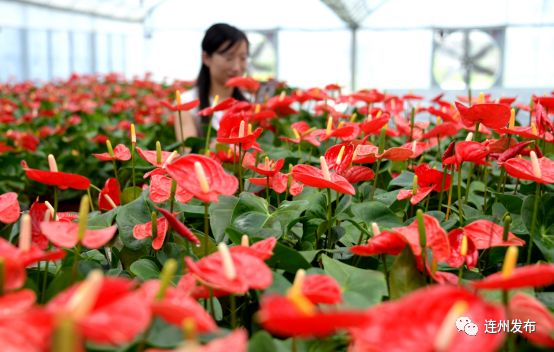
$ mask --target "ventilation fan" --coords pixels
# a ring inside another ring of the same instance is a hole
[[[276,70],[277,56],[275,39],[276,41],[276,32],[272,31],[266,31],[262,32],[248,32],[248,38],[250,45],[250,61],[248,70],[250,76],[260,80],[266,80],[271,77],[276,77]]]
[[[463,29],[459,30],[436,30],[434,40],[433,63],[433,77],[436,84],[442,89],[465,89],[469,86],[473,89],[487,89],[500,84],[502,56],[501,44],[504,32],[500,30],[492,30]]]

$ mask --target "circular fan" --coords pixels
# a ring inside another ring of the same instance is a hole
[[[437,84],[443,89],[465,89],[469,86],[473,89],[488,89],[497,83],[501,73],[501,49],[494,37],[490,34],[481,30],[458,30],[450,32],[436,31],[433,61],[433,76]]]
[[[248,38],[250,45],[250,53],[249,74],[255,78],[261,80],[267,80],[268,78],[276,76],[276,65],[277,57],[274,40],[275,36],[275,32],[248,32]]]

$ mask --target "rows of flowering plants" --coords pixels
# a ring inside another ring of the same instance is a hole
[[[172,99],[188,84],[159,85],[147,79],[129,82],[114,75],[103,77],[79,77],[38,87],[28,83],[1,85],[0,202],[0,345],[3,351],[444,351],[548,350],[554,348],[554,196],[553,125],[554,95],[535,97],[526,105],[513,98],[488,96],[425,99],[412,94],[397,96],[370,89],[343,95],[338,85],[302,90],[281,87],[279,94],[260,103],[226,99],[198,112],[208,120],[216,111],[223,111],[219,129],[210,136],[172,144],[173,117],[199,104]],[[227,83],[255,94],[260,83],[248,78],[235,78]]]

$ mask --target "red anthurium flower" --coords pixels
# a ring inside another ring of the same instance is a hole
[[[161,104],[172,111],[188,111],[193,109],[200,105],[200,100],[196,99],[189,102],[184,103],[175,105],[175,106],[170,103],[166,101],[160,101]]]
[[[232,253],[237,252],[245,253],[256,257],[264,261],[270,258],[273,254],[273,250],[277,242],[276,238],[272,237],[259,241],[251,245],[248,245],[248,237],[245,235],[243,235],[243,243],[240,245],[231,247],[230,250]]]
[[[285,96],[283,92],[280,96],[275,96],[269,99],[266,104],[267,108],[274,111],[277,115],[282,116],[286,116],[298,113],[297,111],[290,107],[290,105],[297,101],[298,97]],[[310,96],[304,95],[305,98],[309,99]]]
[[[397,196],[398,201],[399,200],[410,198],[411,204],[417,204],[433,191],[440,192],[442,183],[443,172],[431,168],[426,164],[422,164],[415,168],[415,174],[417,177],[417,191],[415,195],[413,194],[413,190],[401,190]],[[441,189],[444,190],[449,189],[451,180],[450,175],[446,174],[444,188]]]
[[[324,141],[332,138],[336,138],[340,139],[344,141],[351,141],[355,139],[359,135],[360,129],[356,123],[343,123],[339,124],[336,128],[333,128],[332,122],[332,118],[329,116],[329,121],[326,129],[317,130],[320,137],[320,141]]]
[[[23,160],[21,164],[28,178],[34,181],[48,185],[56,186],[62,190],[70,188],[80,190],[85,190],[89,188],[90,184],[90,180],[83,176],[76,174],[54,171],[47,171],[29,168],[26,162]]]
[[[446,261],[448,265],[457,268],[464,264],[466,265],[469,270],[475,268],[478,260],[478,251],[474,243],[470,237],[466,235],[467,247],[467,252],[464,256],[461,253],[463,238],[465,235],[463,229],[454,229],[448,233],[448,237],[450,245],[451,250],[451,254],[450,258]]]
[[[406,143],[401,146],[403,148],[408,148],[412,150],[412,153],[411,158],[414,159],[420,157],[423,153],[424,152],[435,145],[436,145],[436,141],[430,142],[429,143],[416,141],[414,139],[414,141]]]
[[[165,218],[168,222],[169,226],[171,226],[177,233],[185,238],[194,244],[198,246],[200,245],[200,241],[194,234],[185,224],[178,220],[176,216],[169,211],[162,208],[156,207],[156,210],[160,212]],[[161,239],[161,240],[163,244],[163,239]]]
[[[342,302],[342,289],[336,280],[328,275],[320,274],[315,274],[313,275],[306,275],[301,288],[301,293],[314,304],[338,304]]]
[[[24,289],[19,291],[8,293],[0,296],[0,320],[8,317],[12,315],[24,312],[30,309],[36,301],[36,297],[34,291],[28,289]]]
[[[168,222],[166,218],[162,217],[157,219],[156,224],[156,228],[157,232],[156,236],[152,241],[152,245],[153,249],[158,250],[161,248],[164,242],[168,227]],[[137,239],[137,240],[141,240],[152,236],[152,221],[142,224],[138,224],[133,227],[133,237]]]
[[[237,329],[222,338],[213,339],[207,344],[202,346],[193,341],[186,341],[182,346],[172,350],[156,349],[147,349],[146,352],[188,352],[192,351],[197,352],[226,352],[230,351],[237,352],[246,352],[248,349],[248,335],[246,331],[242,329]]]
[[[157,160],[157,154],[156,150],[142,150],[141,148],[137,147],[136,148],[137,152],[141,158],[142,158],[149,163],[159,168],[160,168],[165,164],[166,160],[170,157],[172,153],[171,152],[163,151],[161,153],[161,160],[159,163]]]
[[[355,195],[355,188],[343,177],[333,172],[330,172],[328,168],[324,157],[321,157],[320,160],[322,164],[322,169],[303,164],[295,165],[292,170],[292,175],[295,180],[309,186],[319,188],[330,188],[340,193]]]
[[[292,302],[290,298],[276,295],[268,295],[262,299],[258,316],[260,322],[265,329],[273,334],[280,336],[302,336],[306,337],[310,336],[323,337],[331,335],[338,331],[366,324],[369,318],[365,312],[361,311],[344,311],[338,310],[320,311],[314,310],[304,311]]]
[[[450,103],[446,102],[446,106],[442,106],[441,109],[438,109],[432,106],[431,106],[426,109],[430,114],[441,118],[443,121],[448,122],[456,122],[455,115],[453,111],[451,109]]]
[[[254,79],[250,77],[234,77],[230,79],[225,83],[226,88],[227,87],[238,87],[250,92],[255,92],[259,89],[260,85],[260,83]]]
[[[255,166],[255,157],[250,153],[246,153],[243,159],[243,167],[250,169],[256,172],[265,176],[273,176],[280,171],[284,164],[285,159],[274,160],[270,160],[267,156],[262,162]]]
[[[426,236],[426,247],[431,250],[433,254],[433,258],[439,262],[448,260],[450,256],[450,246],[446,232],[440,225],[437,219],[432,216],[423,214]],[[402,236],[409,245],[416,257],[420,257],[422,250],[420,244],[418,226],[417,220],[414,220],[409,226],[394,228],[392,230],[399,235]]]
[[[358,157],[365,157],[372,156],[378,159],[386,159],[394,161],[403,161],[409,159],[413,154],[412,148],[394,147],[387,149],[381,154],[378,153],[379,149],[377,146],[370,144],[360,144],[356,149],[356,153]]]
[[[477,249],[485,249],[497,246],[524,246],[525,241],[515,236],[513,233],[509,232],[507,241],[503,241],[503,227],[488,220],[482,220],[475,221],[463,227],[463,232],[475,245]]]
[[[374,173],[372,169],[368,167],[360,166],[351,166],[342,172],[340,175],[344,177],[347,181],[351,183],[355,183],[367,181],[374,179]]]
[[[367,118],[367,119],[359,124],[360,129],[367,135],[379,134],[382,127],[386,125],[390,119],[390,115],[388,112],[382,113],[379,111],[374,118],[370,113]]]
[[[489,152],[488,145],[472,141],[463,141],[458,143],[452,142],[447,149],[443,157],[443,165],[449,165],[454,164],[457,170],[463,162],[472,162],[476,164],[486,164],[486,158]]]
[[[160,203],[165,201],[169,199],[171,194],[171,186],[172,180],[168,177],[161,175],[153,175],[150,180],[150,190],[149,195],[151,200],[156,203]],[[175,197],[179,202],[183,203],[187,203],[194,195],[188,192],[178,184],[175,193]]]
[[[534,101],[537,105],[539,104],[548,109],[550,113],[554,112],[554,96],[540,96],[538,97],[534,97]]]
[[[227,98],[216,105],[212,107],[208,107],[201,110],[198,114],[200,116],[209,116],[213,114],[214,112],[226,110],[232,107],[237,101],[233,98]]]
[[[554,283],[554,264],[536,264],[515,268],[508,276],[503,272],[498,272],[488,276],[481,280],[474,281],[471,283],[474,288],[481,289],[510,289],[528,287],[540,287],[550,285]]]
[[[256,185],[265,187],[267,186],[271,189],[280,194],[286,191],[287,187],[288,179],[288,174],[280,173],[282,172],[277,172],[274,176],[255,178],[248,178],[249,182]],[[296,183],[298,182],[292,181]]]
[[[527,180],[537,182],[537,183],[548,184],[554,183],[554,161],[553,161],[546,157],[536,158],[536,153],[535,156],[528,160],[517,158],[513,158],[505,161],[502,165],[509,175],[523,180]],[[530,152],[533,154],[536,152]]]
[[[131,342],[137,335],[145,330],[150,323],[151,314],[149,305],[145,304],[141,292],[131,290],[134,284],[130,279],[105,277],[98,271],[93,271],[86,280],[72,286],[54,297],[46,306],[48,311],[67,319],[71,319],[75,325],[78,334],[88,341],[103,344],[120,344]]]
[[[115,160],[126,161],[130,159],[131,158],[131,154],[129,150],[126,146],[122,144],[118,144],[113,150],[114,154],[113,158],[109,153],[93,154],[93,156],[100,160],[104,161]]]
[[[512,158],[524,153],[524,149],[533,141],[526,141],[518,143],[515,139],[508,137],[504,137],[489,144],[490,156],[495,159],[501,165],[505,161]]]
[[[454,122],[446,122],[437,125],[432,129],[422,135],[420,139],[428,139],[437,137],[440,138],[454,136],[459,132],[460,128],[459,124]]]
[[[39,308],[30,307],[34,301],[34,294],[28,290],[24,290],[18,292],[5,295],[0,298],[0,326],[0,339],[3,351],[24,352],[38,352],[50,350],[50,338],[52,334],[53,320],[50,314]],[[32,293],[32,302],[30,299]]]
[[[108,178],[105,183],[104,188],[100,191],[98,199],[98,206],[100,210],[110,210],[120,205],[120,191],[118,182],[116,178]]]
[[[295,138],[281,137],[279,138],[282,140],[297,144],[305,141],[317,147],[320,146],[320,141],[315,137],[319,136],[321,131],[310,127],[305,121],[302,121],[291,124],[291,128],[295,136]]]
[[[540,103],[536,105],[535,116],[535,122],[538,130],[538,134],[543,135],[547,132],[554,133],[554,126],[553,122],[549,119],[548,115],[544,107],[540,104]],[[554,112],[552,109],[551,112]]]
[[[510,299],[508,313],[512,322],[517,319],[524,324],[528,321],[535,322],[536,331],[528,332],[527,329],[522,329],[521,332],[528,340],[540,346],[554,348],[554,317],[547,307],[544,306],[540,301],[533,297],[522,292],[518,292]]]
[[[232,252],[223,244],[219,244],[219,251],[203,258],[199,261],[195,263],[190,257],[185,257],[185,261],[188,269],[200,282],[206,286],[219,290],[237,294],[244,294],[250,289],[265,289],[272,283],[272,275],[270,270],[266,264],[260,259],[247,253],[237,252]]]
[[[189,154],[180,158],[166,167],[168,174],[186,191],[192,194],[197,198],[205,202],[218,202],[218,195],[233,195],[238,187],[238,181],[235,176],[227,174],[222,166],[213,159],[201,155]]]
[[[462,121],[466,127],[470,127],[479,122],[488,127],[494,129],[506,127],[510,119],[510,108],[503,104],[495,104],[489,103],[479,104],[475,104],[468,108],[462,104],[456,102],[456,106],[461,116]]]
[[[13,223],[19,219],[20,213],[20,208],[19,204],[17,200],[18,195],[14,192],[9,192],[0,195],[0,222],[8,224]]]
[[[160,289],[160,280],[150,280],[143,283],[140,290],[146,300],[150,303],[151,311],[153,315],[162,317],[167,323],[181,327],[185,319],[192,319],[196,330],[201,333],[216,331],[217,326],[209,313],[205,311],[203,307],[195,300],[183,291],[170,286],[166,289],[163,299],[155,299]]]
[[[49,252],[45,252],[36,246],[31,245],[30,240],[30,233],[28,233],[29,238],[28,239],[30,243],[22,244],[22,248],[16,247],[6,240],[0,237],[0,260],[2,260],[4,264],[4,289],[10,291],[20,288],[25,283],[26,275],[25,268],[29,265],[44,260],[53,261],[61,259],[65,256],[65,252],[60,250],[54,250]],[[28,248],[24,248],[23,246],[29,246]]]
[[[32,242],[35,245],[40,249],[45,250],[48,246],[49,242],[47,238],[43,235],[40,229],[40,223],[44,221],[51,221],[53,213],[48,212],[48,217],[46,217],[47,211],[48,209],[45,203],[41,203],[37,200],[31,204],[29,211],[31,218]],[[63,217],[59,217],[64,213],[58,213],[58,217],[61,221]]]
[[[256,128],[252,133],[250,124],[239,114],[229,114],[223,116],[220,122],[220,126],[217,133],[217,142],[221,143],[242,145],[243,149],[247,150],[256,144],[256,140],[263,131],[261,127]]]
[[[406,245],[406,242],[403,237],[396,233],[391,231],[384,231],[368,239],[367,243],[362,245],[357,245],[350,248],[351,252],[357,255],[364,256],[369,256],[381,254],[385,254],[396,255],[400,254],[403,249]]]
[[[382,93],[374,89],[370,89],[372,90],[361,90],[350,95],[351,98],[356,101],[362,101],[366,103],[366,104],[370,104],[383,101],[385,99],[385,95]]]
[[[50,222],[41,222],[40,227],[42,232],[48,239],[50,241],[57,246],[70,249],[74,247],[79,243],[88,248],[95,249],[102,247],[111,240],[117,230],[117,226],[115,225],[101,229],[87,229],[84,234],[83,238],[79,240],[78,233],[79,223],[68,222],[52,221]]]
[[[467,351],[468,346],[479,351],[496,351],[502,343],[504,334],[487,334],[482,331],[486,320],[500,321],[506,317],[502,307],[485,302],[478,296],[462,288],[446,285],[435,285],[420,289],[400,299],[380,304],[369,309],[367,314],[372,318],[367,325],[360,328],[352,329],[353,342],[349,351],[355,352],[368,351],[443,351],[458,352]],[[465,317],[471,326],[463,326],[464,330],[457,330],[457,320]],[[402,324],[398,324],[398,317],[405,319]]]

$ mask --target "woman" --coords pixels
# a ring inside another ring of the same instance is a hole
[[[209,118],[197,116],[198,111],[211,105],[215,96],[219,96],[219,101],[232,97],[238,100],[247,100],[238,88],[225,87],[225,83],[232,77],[243,76],[247,67],[249,43],[245,33],[235,27],[222,23],[218,23],[211,26],[206,32],[202,42],[202,65],[194,88],[181,94],[181,101],[186,102],[196,99],[200,99],[200,105],[197,109],[181,113],[181,120],[177,114],[175,118],[175,127],[177,140],[182,141],[192,136],[203,136],[208,124]],[[212,127],[217,130],[221,113],[215,113],[212,119]]]

